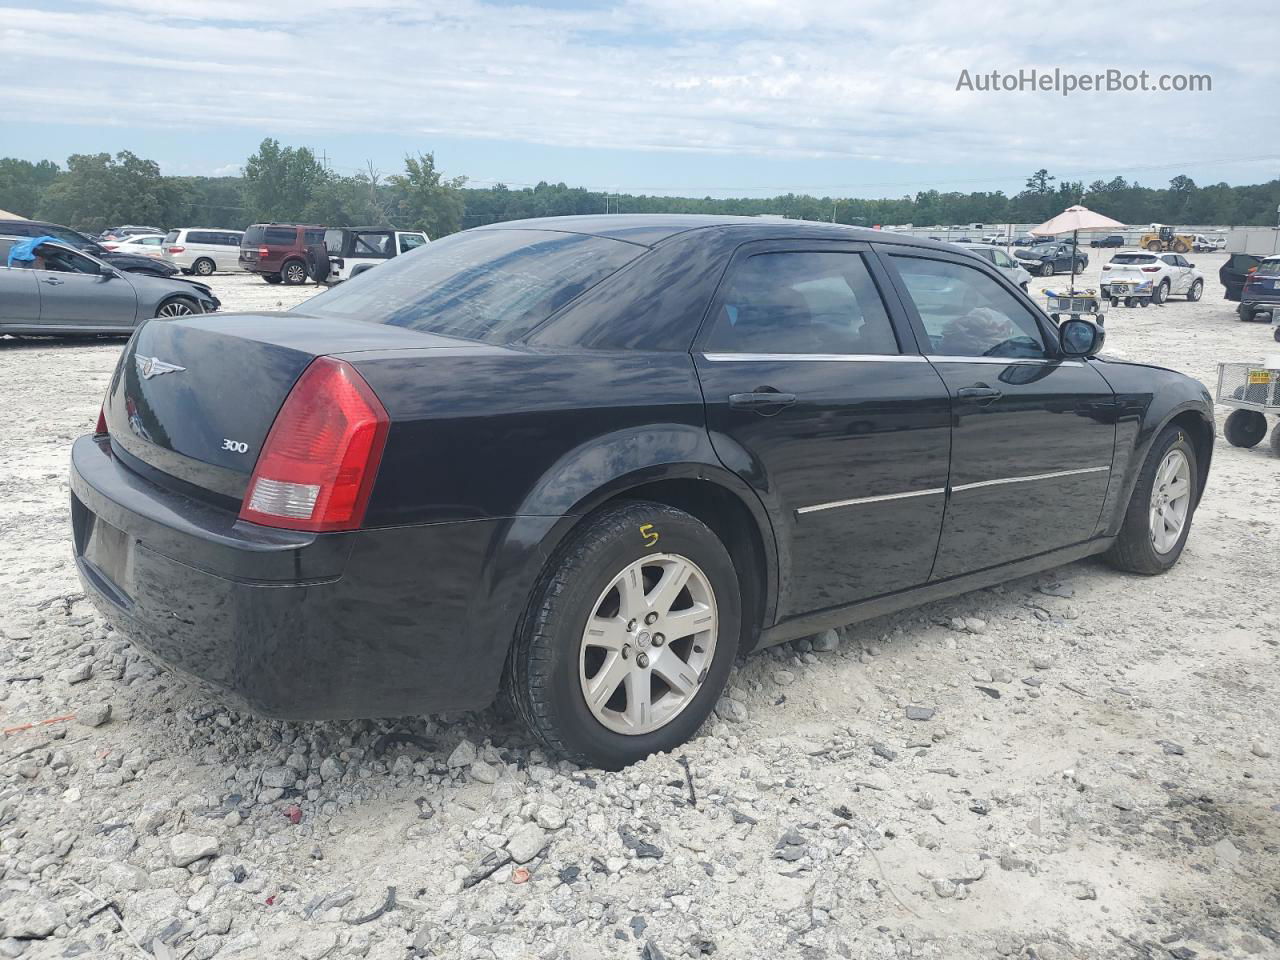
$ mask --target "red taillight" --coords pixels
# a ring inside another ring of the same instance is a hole
[[[1158,266],[1145,266],[1141,268],[1141,272],[1155,273],[1159,272],[1161,268]]]
[[[269,253],[269,248],[265,246],[260,246],[258,249],[258,255],[260,259],[264,259],[268,257]]]
[[[185,246],[170,246],[167,251],[172,254],[179,254],[185,252]]]
[[[293,387],[272,426],[257,461],[240,513],[240,519],[267,526],[309,531],[354,530],[361,525],[379,465],[389,426],[389,416],[370,387],[349,363],[322,356],[311,363]]]
[[[100,408],[94,432],[96,436],[107,436],[109,432],[105,417],[105,405]]]

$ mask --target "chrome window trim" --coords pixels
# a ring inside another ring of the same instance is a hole
[[[795,354],[763,353],[717,353],[702,353],[704,359],[711,362],[745,361],[750,362],[772,362],[788,360],[799,361],[868,362],[926,362],[926,357],[917,354],[875,355],[851,354]]]
[[[977,357],[946,355],[927,355],[926,359],[931,363],[952,362],[1010,365],[1015,364],[1048,364],[1053,363],[1063,366],[1084,366],[1083,361],[1074,359],[1044,358],[1032,358],[1012,357],[1008,358],[992,357]]]
[[[1003,478],[954,486],[950,488],[953,493],[969,490],[1005,484],[1039,481],[1102,472],[1110,472],[1111,466],[1093,466],[1049,473],[1019,477]]]
[[[899,500],[918,497],[945,494],[946,488],[933,488],[931,489],[835,501],[797,508],[796,513],[800,515],[848,506]]]

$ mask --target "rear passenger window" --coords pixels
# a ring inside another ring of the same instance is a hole
[[[241,235],[233,233],[225,233],[219,235],[220,239],[218,244],[233,247],[239,247],[242,239]]]
[[[901,352],[882,300],[862,257],[854,253],[812,252],[758,253],[735,265],[721,296],[705,349],[709,352],[787,354],[889,355]]]
[[[996,281],[973,267],[950,262],[892,254],[892,259],[916,308],[929,339],[931,352],[936,355],[966,357],[1044,358],[1048,356],[1036,317]]]
[[[264,234],[264,243],[270,245],[292,245],[295,243],[297,232],[294,228],[280,227],[266,227]]]
[[[325,242],[324,237],[325,232],[322,228],[318,230],[306,230],[304,234],[304,242],[306,245],[317,244],[322,244]]]

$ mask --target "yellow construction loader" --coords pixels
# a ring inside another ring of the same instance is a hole
[[[1143,235],[1139,241],[1140,248],[1152,252],[1160,252],[1169,251],[1179,253],[1186,253],[1192,251],[1194,243],[1194,236],[1190,234],[1177,234],[1172,226],[1152,223],[1151,231]]]

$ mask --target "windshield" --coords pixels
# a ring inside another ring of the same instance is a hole
[[[642,246],[595,236],[548,231],[487,229],[460,233],[427,245],[412,257],[398,257],[294,309],[298,313],[342,317],[492,343],[509,343],[523,336],[564,305],[644,252]]]
[[[1154,263],[1156,258],[1152,255],[1132,254],[1116,254],[1110,262],[1113,264],[1149,264]]]

